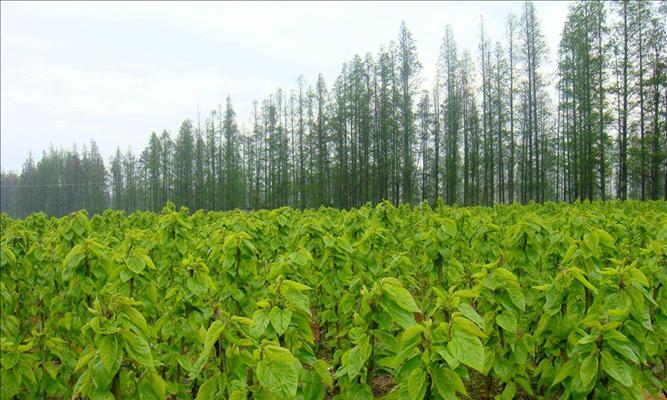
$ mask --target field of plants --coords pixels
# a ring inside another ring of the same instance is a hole
[[[108,211],[90,218],[82,211],[56,220],[40,213],[18,220],[1,215],[1,398],[180,399],[513,399],[641,399],[667,391],[667,202],[627,202],[521,205],[474,208],[380,205],[345,211],[325,208],[305,211],[286,208],[271,211],[190,213],[167,206],[161,213]]]

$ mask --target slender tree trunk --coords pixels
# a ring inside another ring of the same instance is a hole
[[[627,196],[627,134],[628,112],[628,66],[629,62],[628,47],[628,25],[627,0],[623,2],[623,77],[622,96],[623,100],[621,122],[621,140],[619,154],[620,157],[619,162],[620,171],[619,172],[619,196],[621,200],[626,200]]]
[[[645,127],[644,120],[645,122],[644,113],[644,85],[643,52],[643,26],[642,15],[640,15],[640,20],[637,21],[639,26],[638,31],[638,46],[639,68],[639,84],[640,116],[639,114],[640,122],[640,188],[641,190],[640,197],[642,201],[646,200],[646,191],[645,156]]]
[[[602,200],[606,201],[606,176],[605,153],[604,115],[604,101],[605,93],[603,87],[603,68],[604,66],[602,42],[602,16],[598,15],[597,18],[597,30],[598,64],[598,131],[598,139],[599,141],[598,148],[600,160],[599,163],[600,185],[600,195]]]

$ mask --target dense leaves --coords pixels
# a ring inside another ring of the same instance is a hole
[[[306,211],[285,208],[272,211],[189,213],[169,205],[159,214],[136,212],[130,215],[111,211],[90,218],[82,211],[56,220],[37,213],[20,220],[1,215],[0,295],[2,306],[0,398],[277,399],[435,399],[484,398],[641,399],[645,392],[665,392],[667,360],[667,208],[666,202],[623,202],[497,206],[493,208],[469,208],[393,206],[388,202],[347,211],[324,208]]]

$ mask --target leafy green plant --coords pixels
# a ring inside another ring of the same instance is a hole
[[[654,396],[667,391],[667,206],[664,202],[502,205],[494,208],[451,208],[443,205],[395,206],[387,202],[354,210],[276,210],[193,213],[168,205],[161,213],[108,211],[90,218],[83,210],[57,220],[37,213],[19,221],[0,214],[0,298],[2,309],[0,348],[1,399],[29,398],[152,399],[437,399],[482,398],[641,399],[646,390]]]

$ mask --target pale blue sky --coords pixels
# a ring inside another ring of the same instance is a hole
[[[0,126],[1,166],[3,170],[19,170],[29,151],[37,158],[52,144],[57,147],[71,148],[75,141],[79,149],[92,138],[97,142],[106,161],[118,145],[124,151],[130,146],[136,154],[144,147],[151,131],[166,129],[173,133],[185,118],[196,119],[197,105],[203,115],[223,102],[227,93],[232,96],[241,126],[249,119],[253,100],[261,100],[280,87],[289,91],[300,73],[311,83],[321,71],[330,87],[344,62],[357,54],[376,53],[380,46],[397,37],[400,21],[404,20],[415,37],[425,85],[432,81],[445,24],[451,24],[459,48],[477,52],[480,14],[484,17],[491,39],[504,41],[506,16],[511,12],[520,13],[522,2],[328,3],[317,2],[219,3],[134,2],[108,3],[1,2]],[[560,33],[568,8],[568,2],[537,2],[536,7],[551,54],[551,61],[544,72],[552,72]]]

